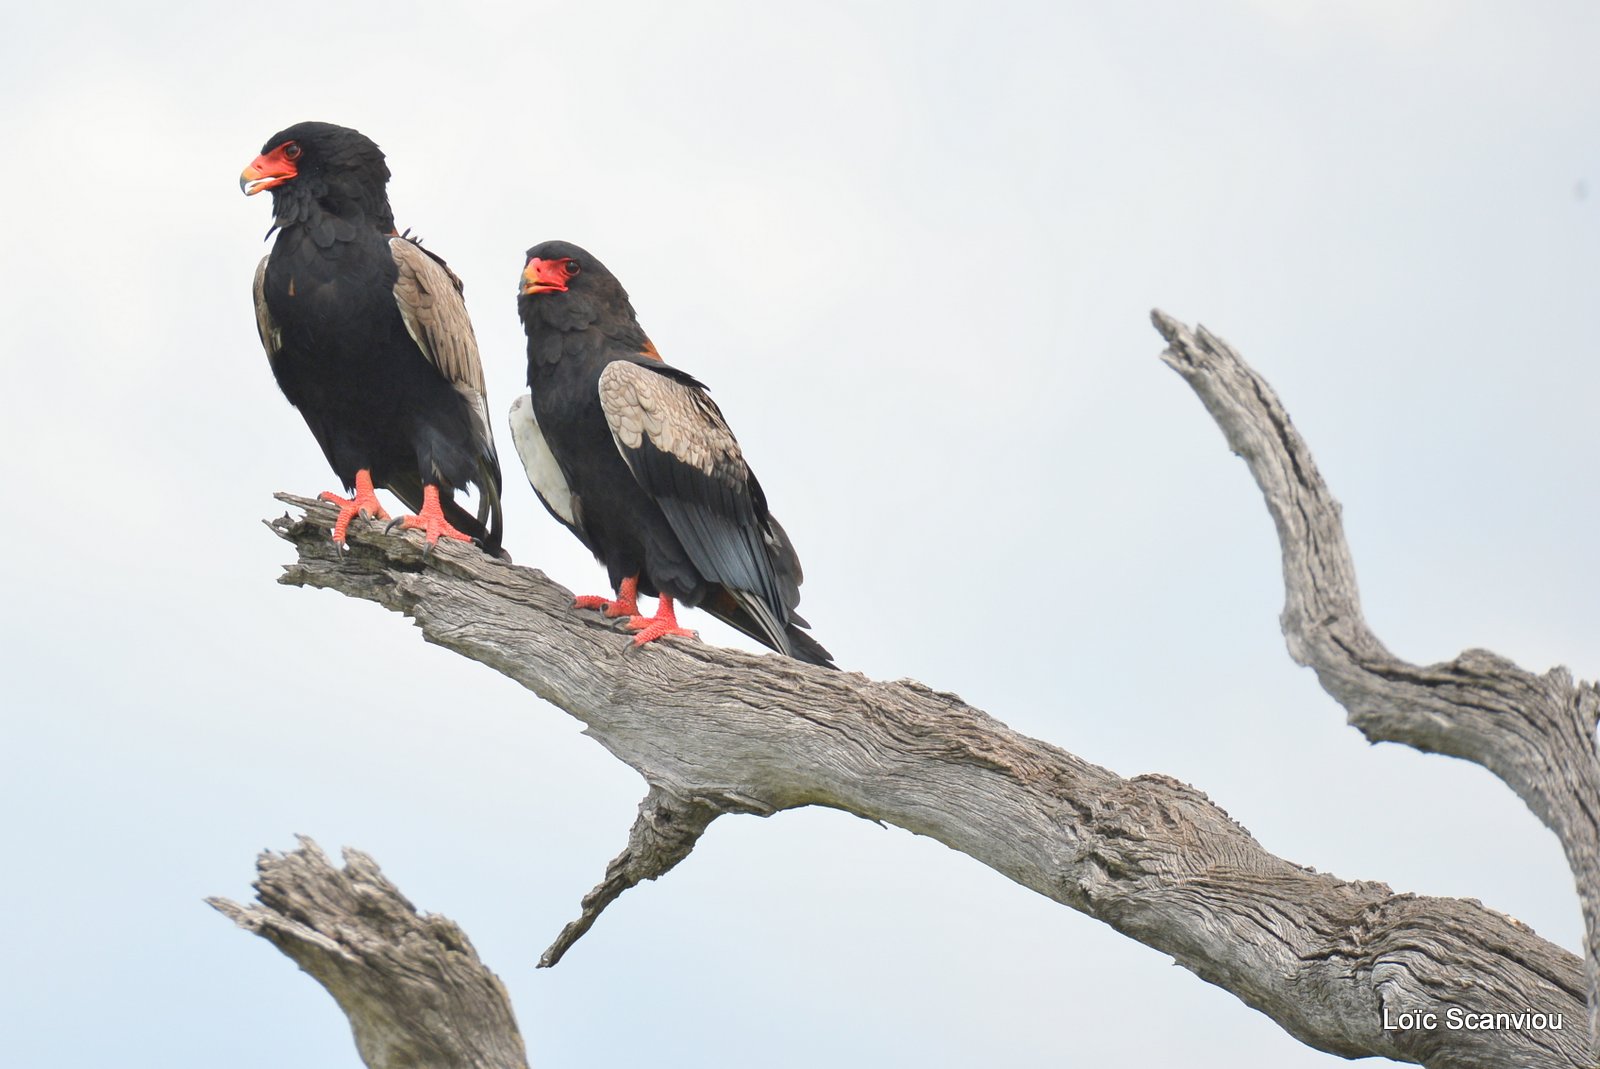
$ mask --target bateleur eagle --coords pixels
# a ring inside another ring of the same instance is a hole
[[[518,399],[509,413],[514,440],[535,491],[552,515],[572,531],[606,569],[617,598],[580,597],[577,606],[600,609],[610,616],[628,616],[638,645],[669,634],[693,635],[677,626],[674,601],[702,609],[775,650],[810,663],[832,667],[831,655],[802,629],[809,625],[796,613],[802,566],[720,411],[698,379],[664,362],[642,329],[622,285],[602,263],[577,245],[552,240],[529,249],[519,289],[519,311],[528,340],[528,395]],[[639,614],[638,595],[660,598],[654,618]]]
[[[423,530],[430,545],[440,537],[480,542],[486,551],[499,554],[502,539],[501,474],[491,431],[478,349],[462,296],[462,283],[441,258],[397,231],[385,189],[391,173],[377,144],[356,130],[321,122],[303,122],[273,135],[239,179],[244,194],[272,193],[274,245],[255,271],[254,294],[258,328],[272,371],[285,396],[298,409],[351,498],[322,494],[341,509],[332,536],[342,544],[350,521],[360,512],[387,519],[373,489],[388,488],[416,514],[398,522]],[[476,517],[454,501],[455,489],[476,486],[481,506]]]

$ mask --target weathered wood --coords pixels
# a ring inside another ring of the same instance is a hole
[[[425,558],[418,539],[358,521],[342,554],[326,538],[334,513],[319,502],[279,495],[302,512],[270,523],[299,553],[280,581],[341,591],[413,617],[426,639],[488,664],[582,721],[590,735],[641,774],[650,788],[627,846],[543,962],[557,961],[618,893],[681,862],[705,827],[721,812],[770,813],[806,805],[826,805],[936,838],[1025,886],[1114,926],[1265,1013],[1309,1046],[1349,1057],[1377,1055],[1439,1067],[1590,1066],[1583,1020],[1585,988],[1579,959],[1478,902],[1397,894],[1381,883],[1346,881],[1276,858],[1199,791],[1164,776],[1123,777],[1012,730],[953,696],[911,681],[881,682],[794,662],[671,639],[637,650],[617,625],[571,609],[571,594],[536,571],[487,558],[469,547],[442,545]],[[1463,1013],[1539,1012],[1565,1028],[1450,1029],[1443,1015],[1450,1006]],[[1438,1028],[1386,1028],[1413,1009],[1439,1012]]]
[[[1450,662],[1420,667],[1397,658],[1371,632],[1361,612],[1354,567],[1344,535],[1339,506],[1328,491],[1307,448],[1272,389],[1228,344],[1202,328],[1193,330],[1157,310],[1152,319],[1169,344],[1162,358],[1186,379],[1221,428],[1232,450],[1246,460],[1276,525],[1282,552],[1286,599],[1281,621],[1292,659],[1315,670],[1324,689],[1347,709],[1349,722],[1373,742],[1390,741],[1479,763],[1504,781],[1559,838],[1576,881],[1585,927],[1588,1020],[1592,1049],[1600,1051],[1600,773],[1595,731],[1600,715],[1600,690],[1591,682],[1576,683],[1563,667],[1538,676],[1486,650],[1467,650]]]
[[[269,940],[329,990],[349,1019],[361,1059],[373,1069],[526,1069],[527,1059],[507,994],[499,979],[482,964],[466,935],[448,918],[418,912],[366,854],[346,849],[344,870],[335,868],[315,843],[302,836],[300,848],[285,855],[267,851],[258,858],[257,904],[246,907],[221,897],[206,900],[240,926]]]

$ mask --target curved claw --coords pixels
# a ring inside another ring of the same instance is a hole
[[[640,633],[634,637],[632,644],[637,647],[667,636],[674,636],[698,639],[698,632],[678,626],[676,619],[672,598],[663,594],[659,600],[657,613],[654,617],[634,616],[627,620],[625,626]]]
[[[599,610],[603,616],[611,619],[636,616],[639,612],[637,601],[638,576],[623,580],[619,586],[618,596],[615,600],[593,595],[581,595],[574,598],[574,608]]]
[[[375,490],[370,473],[366,468],[357,472],[355,480],[356,491],[352,498],[343,498],[329,490],[319,494],[319,499],[337,505],[339,513],[332,531],[332,541],[342,546],[346,543],[349,524],[358,515],[369,516],[382,520],[390,519],[375,495]]]
[[[424,488],[424,505],[418,514],[398,517],[389,523],[385,531],[393,531],[397,526],[403,530],[423,530],[426,540],[425,553],[442,537],[473,544],[473,537],[460,531],[450,524],[443,514],[437,486],[429,485]]]
[[[631,642],[636,647],[642,646],[661,638],[671,636],[681,637],[698,640],[698,631],[667,624],[656,620],[646,620],[640,625],[639,632]],[[630,629],[635,625],[630,620]]]

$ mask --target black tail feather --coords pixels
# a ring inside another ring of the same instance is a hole
[[[759,617],[751,612],[744,600],[725,588],[717,587],[709,594],[699,607],[716,618],[776,651],[808,663],[830,668],[836,668],[831,655],[822,645],[794,623],[792,618],[779,637],[772,634]]]
[[[481,542],[484,550],[492,555],[509,560],[509,556],[502,550],[502,541],[504,521],[500,494],[501,486],[501,473],[497,459],[492,456],[480,460],[479,466],[480,478],[480,496],[477,520],[487,531]]]
[[[787,636],[792,647],[792,654],[796,659],[812,664],[837,670],[837,666],[828,650],[806,632],[791,624],[787,630]]]

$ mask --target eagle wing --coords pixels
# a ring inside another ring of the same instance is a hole
[[[477,396],[481,408],[484,393],[484,378],[477,344],[463,298],[461,281],[441,260],[408,238],[394,237],[389,242],[398,273],[394,288],[394,295],[408,332],[426,357],[457,389]]]
[[[793,655],[786,627],[791,617],[769,548],[774,540],[764,496],[722,414],[698,380],[657,360],[615,360],[602,371],[599,381],[600,402],[616,446],[637,482],[657,502],[699,573],[726,588],[753,617],[778,650]]]
[[[282,347],[282,335],[272,316],[265,297],[265,281],[270,254],[260,260],[253,281],[253,296],[259,336],[270,364],[275,364]]]
[[[514,445],[525,469],[531,485],[547,511],[588,545],[588,540],[581,526],[581,512],[578,498],[571,490],[564,473],[548,444],[535,416],[531,394],[521,394],[513,403],[508,415]]]
[[[445,262],[408,237],[391,237],[389,245],[398,271],[393,294],[408,333],[423,354],[453,386],[472,414],[474,442],[479,451],[480,523],[494,517],[489,526],[497,546],[502,513],[499,499],[501,476],[490,423],[483,372],[476,339],[463,298],[463,284]]]

